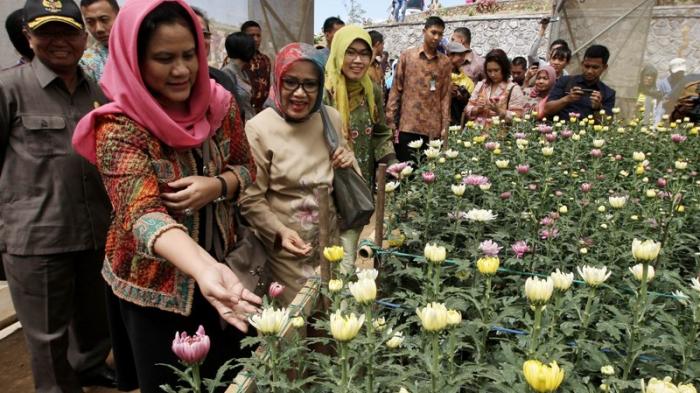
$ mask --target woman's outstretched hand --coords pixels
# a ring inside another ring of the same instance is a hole
[[[243,332],[247,332],[248,328],[248,316],[260,312],[256,305],[261,304],[262,299],[251,292],[244,287],[236,275],[225,264],[217,263],[212,263],[203,268],[195,278],[204,296],[215,309],[223,319]]]

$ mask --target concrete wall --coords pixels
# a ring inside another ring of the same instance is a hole
[[[654,8],[647,43],[644,62],[654,65],[659,72],[660,77],[666,76],[668,72],[668,62],[675,57],[681,57],[687,60],[689,72],[700,73],[700,5],[692,5],[690,6],[662,6]]]
[[[446,20],[447,27],[445,36],[449,38],[456,27],[468,27],[472,33],[472,48],[479,54],[483,55],[493,48],[500,48],[504,50],[511,56],[526,56],[539,28],[538,21],[546,15],[542,13],[536,14],[525,14],[507,17],[491,15]],[[414,23],[375,25],[368,28],[376,30],[384,35],[385,47],[391,57],[398,57],[401,51],[409,47],[419,45],[422,41],[422,35],[423,21]],[[543,57],[547,44],[546,42],[539,48]]]

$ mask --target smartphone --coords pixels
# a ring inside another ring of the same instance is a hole
[[[590,95],[596,90],[591,89],[581,88],[581,90],[584,94],[589,95]]]

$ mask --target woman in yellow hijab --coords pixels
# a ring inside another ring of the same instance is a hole
[[[386,126],[381,91],[371,80],[368,72],[373,56],[370,35],[358,25],[349,25],[342,28],[335,33],[326,67],[324,100],[326,104],[334,107],[340,112],[343,123],[343,135],[353,150],[363,175],[372,188],[377,163],[386,163],[390,165],[396,163],[396,157],[391,137],[391,130]],[[344,233],[342,237],[347,258],[342,265],[351,269],[361,228]]]

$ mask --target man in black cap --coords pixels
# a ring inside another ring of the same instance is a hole
[[[36,392],[81,392],[81,385],[113,384],[114,380],[104,363],[110,349],[104,298],[104,283],[100,276],[110,212],[110,204],[96,168],[72,151],[71,142],[74,127],[82,116],[105,100],[98,86],[77,66],[88,41],[80,12],[73,0],[28,0],[24,7],[25,19],[24,32],[35,55],[33,62],[0,73],[0,216],[0,248],[11,295],[30,353]]]

